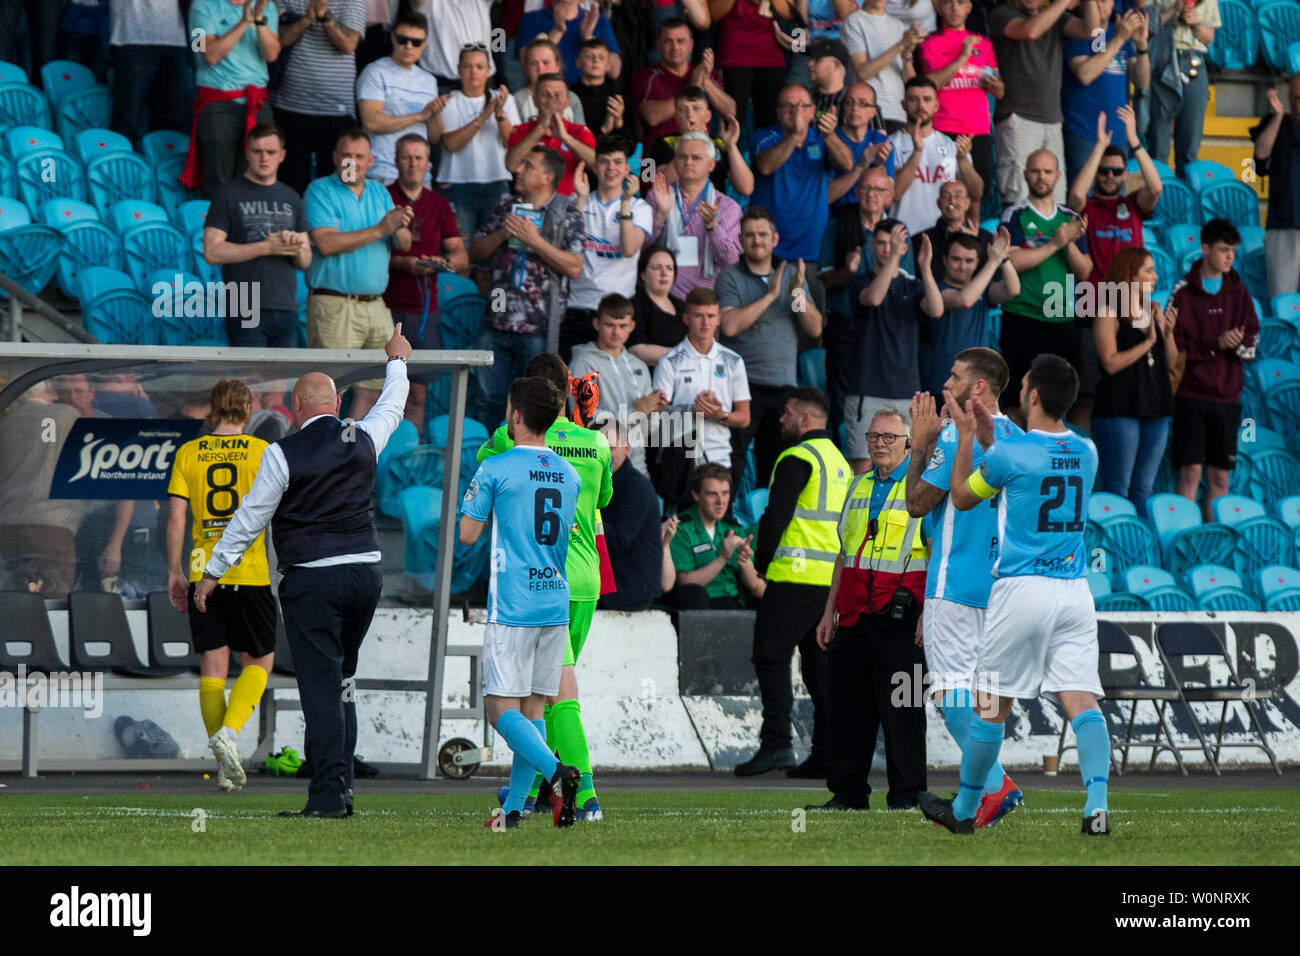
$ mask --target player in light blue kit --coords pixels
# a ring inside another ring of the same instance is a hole
[[[1089,836],[1109,834],[1107,791],[1110,756],[1110,736],[1096,699],[1102,695],[1098,672],[1098,648],[1095,609],[1085,576],[1084,528],[1088,497],[1096,475],[1098,455],[1092,443],[1065,428],[1063,418],[1077,397],[1079,376],[1066,360],[1052,354],[1037,355],[1021,385],[1020,402],[1029,430],[1023,435],[995,440],[995,419],[981,403],[969,402],[964,408],[947,392],[946,411],[957,427],[959,441],[951,478],[951,502],[960,511],[978,507],[1001,491],[998,507],[999,547],[977,670],[998,676],[998,697],[979,694],[980,711],[993,717],[971,720],[963,753],[959,793],[950,801],[925,792],[919,800],[924,815],[955,833],[973,833],[975,812],[989,772],[1000,751],[1005,722],[1014,700],[1048,694],[1058,698],[1076,734],[1080,767],[1087,794],[1081,831]],[[978,471],[972,473],[973,441],[977,436],[986,453]]]
[[[536,772],[551,782],[555,827],[572,826],[580,771],[558,761],[546,743],[543,714],[547,697],[558,693],[569,625],[569,590],[564,570],[581,484],[577,471],[545,444],[545,434],[555,420],[561,397],[547,380],[537,377],[516,379],[510,386],[507,409],[508,433],[515,447],[482,463],[463,498],[459,537],[466,546],[478,540],[490,516],[492,520],[492,565],[483,653],[483,691],[488,719],[514,752],[509,795],[502,809],[505,828],[519,827],[525,799]]]
[[[940,423],[932,394],[918,391],[911,405],[913,450],[907,485],[907,509],[912,517],[931,516],[933,531],[922,624],[927,671],[946,725],[959,747],[964,747],[970,722],[977,718],[972,695],[975,684],[993,694],[998,690],[976,668],[990,589],[993,583],[992,566],[998,552],[997,495],[986,506],[960,512],[949,503],[949,484],[958,444],[957,428],[952,422]],[[976,346],[957,353],[945,387],[963,407],[968,400],[981,405],[994,416],[996,442],[1024,433],[1017,425],[999,412],[998,400],[1010,377],[1006,363],[997,351]],[[1023,793],[995,759],[985,782],[974,820],[975,828],[992,825],[1023,803]],[[975,466],[983,460],[984,449],[976,444],[973,450]]]

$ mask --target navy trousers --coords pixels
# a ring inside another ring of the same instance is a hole
[[[337,811],[345,808],[345,793],[352,789],[357,730],[355,694],[350,682],[356,671],[359,649],[367,632],[380,596],[382,578],[377,564],[344,564],[318,568],[290,567],[278,587],[282,611],[297,678],[305,724],[304,753],[313,771],[305,810]]]

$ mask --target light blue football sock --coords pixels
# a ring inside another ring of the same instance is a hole
[[[558,761],[548,748],[543,734],[520,711],[510,710],[500,714],[495,729],[504,739],[516,756],[521,758],[537,772],[549,779],[553,776],[558,766]],[[523,781],[518,791],[522,798],[526,794],[529,781]],[[515,795],[513,768],[511,798]]]
[[[1087,710],[1075,717],[1071,723],[1076,735],[1081,775],[1087,792],[1084,815],[1089,818],[1095,811],[1107,811],[1108,779],[1110,764],[1110,736],[1104,718],[1099,710]]]
[[[1004,733],[1004,725],[990,722],[977,718],[970,721],[967,734],[967,743],[963,753],[960,776],[961,784],[953,803],[954,815],[961,820],[973,818],[992,766],[996,764]]]
[[[941,703],[947,729],[964,753],[970,723],[977,719],[970,690],[963,688],[956,688],[948,690]],[[1004,770],[999,760],[995,760],[984,783],[984,794],[996,794],[1003,788]]]
[[[523,811],[529,792],[529,788],[537,774],[533,766],[516,753],[513,760],[507,798],[503,805],[503,812]],[[545,722],[541,720],[530,721],[545,741]]]

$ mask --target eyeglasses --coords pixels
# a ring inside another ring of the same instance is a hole
[[[425,39],[415,37],[407,35],[394,35],[393,38],[397,44],[405,46],[420,46],[425,43]]]
[[[462,51],[474,51],[487,52],[488,48],[486,44],[481,42],[472,42],[464,44],[461,48]]]
[[[885,446],[892,446],[897,439],[902,439],[908,437],[904,434],[885,433],[875,432],[867,432],[866,437],[869,444],[879,443]]]
[[[1121,176],[1126,174],[1126,168],[1122,166],[1118,167],[1100,167],[1098,173],[1102,175],[1106,175]]]

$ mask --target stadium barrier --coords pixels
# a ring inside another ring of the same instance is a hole
[[[754,614],[747,612],[699,612],[696,621],[686,612],[680,636],[666,612],[629,613],[597,611],[579,667],[582,704],[594,764],[608,769],[728,769],[753,753],[762,716],[747,646]],[[1242,677],[1274,692],[1271,700],[1259,702],[1269,740],[1284,765],[1300,761],[1300,613],[1134,614],[1106,615],[1133,635],[1154,680],[1164,677],[1153,643],[1156,624],[1174,621],[1203,621],[1223,639]],[[358,675],[359,753],[379,765],[419,763],[426,701],[422,690],[364,690],[365,680],[415,681],[428,672],[431,610],[380,608],[363,649]],[[42,757],[89,761],[119,755],[111,727],[118,714],[155,720],[175,737],[185,755],[206,757],[206,740],[191,691],[142,689],[129,692],[106,690],[102,719],[91,721],[73,709],[51,709],[42,714]],[[1061,716],[1049,702],[1037,700],[1018,703],[1009,722],[1003,759],[1011,767],[1040,767],[1042,755],[1056,753]],[[935,709],[928,708],[927,758],[931,767],[954,767],[960,758]],[[468,698],[469,662],[463,658],[448,658],[442,706],[463,706]],[[11,766],[18,755],[20,710],[0,706],[0,767]],[[302,747],[301,715],[281,712],[269,747]],[[812,708],[798,679],[796,659],[796,750],[806,755]],[[483,625],[456,617],[449,620],[447,640],[454,645],[481,645]],[[480,721],[444,720],[439,742],[458,736],[478,742],[484,733]],[[1265,766],[1261,751],[1225,750],[1222,762],[1229,767]],[[1234,704],[1225,740],[1247,741],[1250,728]],[[1179,743],[1194,744],[1191,726],[1181,708],[1174,708],[1171,719]],[[498,737],[487,768],[503,772],[512,755]],[[1155,710],[1145,703],[1138,710],[1137,731],[1149,737],[1154,730]],[[135,641],[142,648],[146,639],[143,612],[131,612]],[[1191,751],[1184,756],[1192,773],[1209,772],[1203,760]],[[1142,767],[1149,750],[1136,744],[1129,772]],[[277,701],[290,702],[297,691],[276,690]],[[1165,753],[1157,766],[1173,768],[1173,758]],[[241,742],[241,752],[252,752],[250,740]]]

